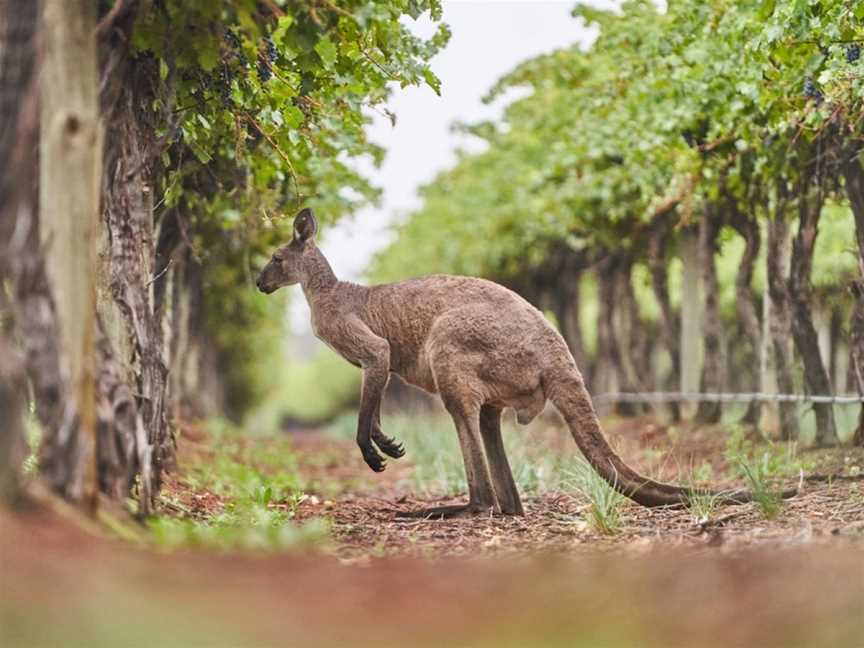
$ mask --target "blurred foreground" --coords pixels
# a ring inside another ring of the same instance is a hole
[[[573,452],[554,425],[535,426],[521,438],[509,433],[529,514],[525,518],[395,522],[393,513],[458,493],[458,473],[449,462],[459,460],[435,417],[425,419],[393,418],[388,429],[405,437],[410,454],[379,477],[371,474],[344,433],[299,432],[291,436],[248,438],[187,428],[181,458],[183,470],[168,483],[162,506],[175,517],[152,522],[149,528],[85,529],[71,519],[45,509],[2,519],[0,546],[3,567],[0,640],[9,646],[232,646],[382,644],[386,645],[715,646],[860,646],[864,620],[864,498],[856,481],[810,485],[768,518],[758,505],[703,510],[649,511],[623,502],[616,504],[617,524],[602,531],[592,515],[593,493],[574,476]],[[716,430],[675,431],[647,421],[607,423],[624,457],[653,474],[731,482],[733,450],[763,464],[780,482],[801,466],[850,472],[864,457],[850,449],[798,455],[739,438],[733,449]]]

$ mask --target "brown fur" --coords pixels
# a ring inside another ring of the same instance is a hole
[[[363,385],[356,440],[368,465],[375,471],[384,470],[385,462],[374,447],[395,458],[403,454],[402,447],[380,432],[380,401],[391,372],[426,391],[439,394],[456,427],[462,451],[469,488],[468,506],[446,507],[411,513],[423,517],[497,513],[520,515],[524,512],[501,440],[500,419],[503,408],[513,408],[521,425],[532,421],[550,399],[563,416],[586,459],[615,488],[644,506],[675,505],[687,502],[689,490],[656,482],[636,473],[620,459],[606,442],[579,370],[562,337],[533,306],[512,291],[485,279],[440,275],[369,287],[338,281],[313,239],[318,226],[308,208],[296,216],[294,240],[278,250],[257,279],[258,288],[268,294],[283,286],[299,282],[311,307],[313,332],[342,357],[363,369]],[[726,498],[737,502],[747,497],[747,493],[732,493]]]

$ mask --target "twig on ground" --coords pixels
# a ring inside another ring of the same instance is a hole
[[[724,526],[728,522],[734,518],[742,516],[749,511],[738,511],[717,518],[704,520],[696,525],[690,528],[690,531],[696,531],[701,534],[713,529]]]

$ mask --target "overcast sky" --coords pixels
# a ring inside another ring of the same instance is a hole
[[[373,254],[390,240],[390,228],[395,219],[418,206],[417,189],[454,163],[456,150],[473,145],[466,136],[449,132],[451,125],[456,121],[470,122],[497,117],[501,112],[501,105],[484,105],[481,100],[498,79],[524,60],[577,42],[589,44],[594,34],[569,15],[575,3],[571,0],[528,1],[482,0],[444,0],[444,18],[453,32],[449,44],[431,63],[442,84],[440,97],[427,87],[396,89],[387,106],[398,116],[395,128],[384,116],[376,115],[368,130],[371,140],[383,146],[388,153],[381,168],[363,168],[369,178],[384,191],[380,207],[365,209],[325,232],[321,246],[340,278],[359,281]],[[308,327],[308,309],[298,290],[292,301],[291,323],[294,332],[303,333]],[[425,17],[408,23],[419,35],[428,36],[435,30],[433,24]]]

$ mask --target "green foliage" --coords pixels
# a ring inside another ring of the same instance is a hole
[[[284,320],[287,309],[287,292],[265,295],[250,287],[251,283],[242,276],[242,260],[236,259],[239,265],[232,265],[230,257],[209,265],[204,285],[203,306],[206,328],[219,351],[220,368],[225,385],[227,411],[236,417],[264,399],[265,395],[278,387],[281,367],[286,361]]]
[[[827,295],[832,296],[840,303],[847,303],[850,307],[849,317],[851,320],[851,302],[846,291],[846,284],[854,277],[857,270],[857,253],[855,249],[854,221],[848,205],[829,202],[823,210],[820,222],[819,235],[816,241],[812,279],[814,287]],[[838,286],[840,290],[839,300],[836,294]]]
[[[724,451],[724,457],[732,466],[743,462],[759,464],[761,473],[768,477],[775,478],[784,478],[797,477],[801,471],[810,472],[815,466],[812,460],[807,457],[798,455],[798,446],[796,442],[756,442],[747,436],[745,428],[739,427],[733,427],[727,439]]]
[[[223,505],[203,514],[187,511],[180,501],[173,501],[170,494],[162,493],[169,508],[182,513],[180,517],[162,516],[148,521],[154,542],[168,548],[193,546],[227,550],[245,549],[258,550],[279,550],[299,548],[319,544],[327,539],[329,530],[326,523],[320,520],[299,525],[293,521],[297,505],[305,499],[297,474],[295,457],[280,446],[275,451],[263,443],[246,447],[239,431],[226,421],[212,420],[207,428],[217,441],[212,446],[217,452],[206,462],[196,461],[190,466],[186,481],[191,488],[218,496]]]
[[[217,193],[232,192],[233,212],[222,209],[207,215],[232,228],[249,212],[257,220],[285,203],[312,196],[330,219],[357,203],[344,194],[347,186],[367,197],[374,195],[369,186],[346,165],[347,158],[368,155],[379,160],[382,152],[365,139],[363,108],[385,102],[389,83],[438,85],[426,62],[449,38],[444,24],[428,42],[415,37],[399,19],[429,11],[439,20],[440,4],[435,0],[414,2],[409,9],[402,1],[365,3],[358,0],[335,3],[295,3],[287,10],[251,2],[226,4],[200,0],[192,2],[170,0],[152,5],[137,21],[132,39],[138,53],[158,59],[161,79],[173,92],[165,99],[159,98],[153,108],[163,111],[162,101],[172,101],[176,123],[165,124],[194,159],[174,160],[166,167],[165,188],[201,173],[201,164],[216,170]],[[184,193],[166,191],[166,206],[185,198]],[[243,178],[231,177],[239,170]]]
[[[306,548],[319,545],[329,537],[329,527],[320,518],[300,525],[291,522],[291,516],[284,512],[273,510],[265,505],[245,503],[238,507],[233,507],[204,521],[183,518],[161,517],[150,520],[149,525],[153,539],[158,545],[169,548],[197,547],[224,550],[263,550],[271,551]]]
[[[743,429],[739,428],[732,432],[727,441],[724,456],[733,468],[737,477],[744,479],[753,496],[753,500],[766,518],[772,519],[778,515],[783,505],[781,491],[772,486],[781,478],[797,477],[804,471],[811,471],[815,465],[813,461],[797,456],[797,444],[756,443],[746,437]]]

